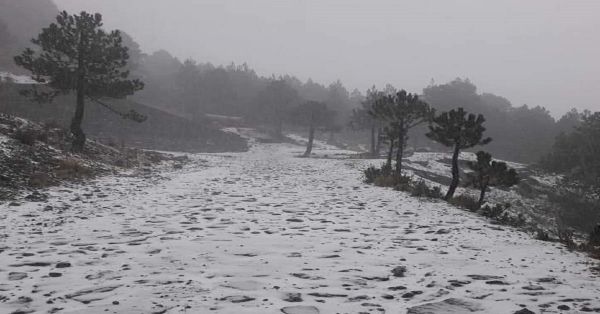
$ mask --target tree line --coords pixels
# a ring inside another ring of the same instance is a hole
[[[367,180],[373,182],[379,181],[394,186],[405,184],[407,179],[402,172],[402,161],[409,136],[409,131],[420,125],[426,125],[428,130],[424,135],[431,140],[452,150],[451,168],[452,180],[443,199],[449,201],[453,198],[460,181],[459,156],[461,151],[490,143],[492,139],[483,135],[486,130],[483,124],[486,120],[482,114],[469,113],[462,107],[439,113],[417,95],[401,90],[395,93],[381,92],[371,89],[361,108],[353,112],[352,119],[352,124],[370,128],[372,134],[378,134],[378,138],[371,136],[371,152],[376,158],[379,154],[377,141],[385,142],[388,147],[387,158],[385,163],[380,170],[372,167],[366,170]],[[478,207],[483,204],[486,190],[492,186],[511,186],[519,182],[516,170],[509,168],[506,163],[499,161],[492,161],[491,154],[483,151],[478,151],[476,162],[470,162],[469,166],[473,172],[467,183],[481,189]],[[392,159],[395,164],[392,168]]]

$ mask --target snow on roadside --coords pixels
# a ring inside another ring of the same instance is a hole
[[[29,76],[25,75],[17,75],[7,72],[0,72],[0,82],[9,82],[17,84],[39,84],[39,83]]]

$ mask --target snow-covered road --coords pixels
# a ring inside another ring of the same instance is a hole
[[[249,153],[233,154],[196,155],[192,165],[164,175],[169,179],[152,182],[134,177],[107,177],[87,186],[51,189],[49,201],[0,206],[0,313],[116,313],[407,313],[513,313],[525,307],[535,313],[578,313],[586,310],[600,312],[600,279],[589,270],[596,263],[583,255],[566,251],[561,245],[534,240],[528,235],[510,228],[496,226],[477,216],[442,203],[415,199],[397,191],[366,185],[361,182],[361,171],[369,162],[360,160],[295,158],[303,149],[297,146],[272,144],[255,146]]]

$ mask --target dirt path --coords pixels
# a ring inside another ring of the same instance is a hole
[[[439,203],[423,202],[398,192],[361,184],[359,171],[367,162],[361,161],[293,158],[300,148],[280,145],[261,145],[244,154],[197,156],[197,163],[170,175],[170,180],[152,183],[136,178],[106,178],[89,187],[53,189],[47,202],[0,207],[0,313],[39,313],[405,313],[410,307],[409,313],[513,313],[525,306],[535,313],[600,311],[600,281],[589,271],[592,261],[579,254],[567,252],[558,245],[533,240],[527,235],[508,228],[495,226],[472,214]]]

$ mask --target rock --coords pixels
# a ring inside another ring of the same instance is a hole
[[[491,285],[509,285],[509,284],[503,281],[499,280],[493,280],[489,281],[486,281],[486,284]]]
[[[522,289],[532,291],[536,291],[545,290],[545,288],[541,286],[535,285],[529,285],[527,286],[523,286]]]
[[[234,303],[240,303],[247,302],[255,300],[256,299],[251,297],[245,296],[229,296],[219,299],[222,301],[228,301]]]
[[[288,293],[283,300],[287,302],[302,302],[303,300],[300,293]]]
[[[349,296],[345,294],[340,294],[324,293],[320,293],[317,292],[313,293],[308,293],[308,295],[316,297],[326,298],[339,297],[345,297]]]
[[[281,308],[281,312],[287,314],[317,314],[321,313],[319,311],[316,307],[312,306],[292,306],[288,307]]]
[[[516,314],[535,314],[535,313],[531,311],[526,308],[522,308],[524,309],[519,310],[513,313]]]
[[[413,297],[417,295],[419,295],[423,293],[422,291],[409,291],[411,292],[404,293],[402,296],[402,298],[408,299]]]
[[[502,279],[504,278],[500,276],[488,275],[480,275],[474,274],[476,275],[468,275],[466,276],[474,280],[487,280],[498,279]]]
[[[21,272],[10,272],[8,275],[8,280],[10,281],[17,280],[21,280],[28,277],[27,273]]]
[[[44,202],[48,200],[48,195],[36,191],[31,194],[26,196],[25,199],[32,202]]]
[[[560,310],[570,310],[570,307],[566,305],[559,305],[557,308]]]
[[[407,270],[408,269],[404,266],[398,266],[391,270],[393,276],[398,277],[404,277]]]
[[[62,273],[56,272],[50,272],[49,275],[51,277],[61,277],[62,275]]]
[[[56,264],[56,268],[67,268],[72,266],[71,263],[67,262],[60,262]]]
[[[407,314],[458,314],[478,312],[483,312],[483,308],[479,304],[460,299],[455,298],[451,298],[439,302],[429,303],[417,306],[412,307],[408,309]]]

